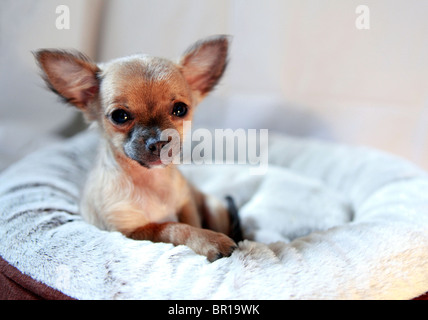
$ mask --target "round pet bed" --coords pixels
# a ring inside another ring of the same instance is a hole
[[[185,246],[131,240],[116,232],[102,231],[82,220],[79,214],[79,193],[87,171],[92,164],[97,144],[97,133],[86,131],[70,139],[31,154],[2,172],[0,176],[0,251],[1,291],[9,290],[19,297],[20,293],[45,298],[108,299],[412,299],[428,291],[428,176],[424,171],[399,158],[370,149],[273,135],[269,137],[269,166],[265,175],[251,175],[247,165],[182,165],[183,173],[202,190],[220,197],[233,196],[239,208],[245,239],[231,256],[211,263]]]

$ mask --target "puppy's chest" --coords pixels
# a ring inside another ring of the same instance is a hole
[[[143,216],[149,222],[156,222],[177,221],[177,211],[181,204],[180,200],[174,192],[170,190],[170,186],[152,186],[148,184],[141,188],[138,186],[132,188],[128,194],[127,202],[138,214]]]

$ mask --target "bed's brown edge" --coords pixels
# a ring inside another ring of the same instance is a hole
[[[11,265],[0,256],[0,300],[76,300],[55,289],[35,280],[19,271],[19,270]],[[415,300],[428,300],[428,292],[414,299]]]
[[[63,293],[35,280],[29,276],[25,275],[16,268],[10,264],[0,256],[0,300],[75,300]]]

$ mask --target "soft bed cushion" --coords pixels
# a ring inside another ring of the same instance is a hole
[[[250,175],[248,166],[239,165],[182,165],[183,173],[203,191],[219,196],[232,195],[239,207],[245,239],[231,256],[211,263],[185,246],[131,240],[116,232],[102,231],[82,220],[79,214],[79,193],[87,171],[93,161],[98,139],[96,132],[87,131],[68,140],[33,153],[10,167],[0,175],[0,255],[2,259],[2,274],[9,267],[67,297],[84,299],[412,299],[428,291],[428,177],[426,173],[404,160],[369,149],[274,135],[269,136],[269,167],[265,175]]]

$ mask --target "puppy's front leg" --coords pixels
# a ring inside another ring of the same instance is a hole
[[[179,215],[180,222],[188,223],[192,225],[191,221],[197,219],[199,220],[203,227],[219,232],[230,235],[230,220],[228,212],[221,202],[211,195],[207,195],[201,192],[191,184],[190,186],[191,198],[182,209]]]
[[[137,229],[128,236],[131,238],[137,240],[150,240],[154,242],[160,242],[171,243],[175,245],[185,245],[189,247],[197,253],[206,256],[210,262],[212,262],[224,256],[230,256],[236,246],[235,242],[227,236],[221,233],[205,229],[194,227],[187,224],[174,222],[166,222],[164,223],[150,223]]]

